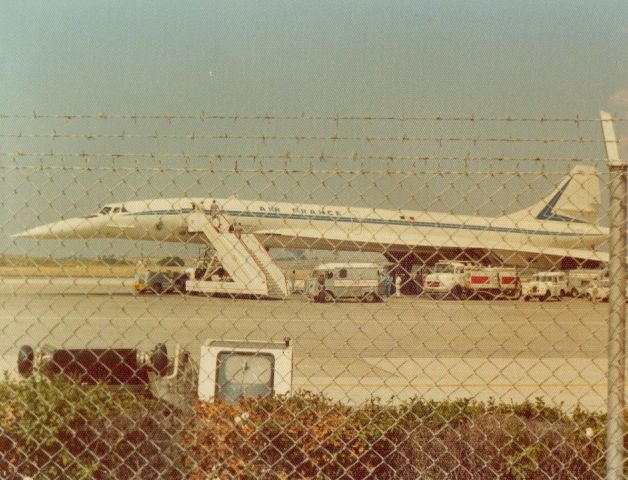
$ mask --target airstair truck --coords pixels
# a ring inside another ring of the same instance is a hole
[[[196,275],[186,282],[186,290],[191,293],[241,295],[248,295],[277,298],[286,298],[289,294],[288,283],[283,272],[269,253],[253,234],[243,232],[235,228],[233,223],[226,216],[222,215],[213,219],[207,218],[203,211],[193,211],[188,217],[188,231],[205,236],[208,244],[214,249],[216,262],[220,264],[224,274],[212,279],[212,268],[205,269],[208,275],[200,277]],[[220,223],[211,221],[220,218]]]
[[[488,267],[468,262],[454,261],[438,261],[432,272],[425,277],[424,292],[433,298],[440,298],[449,297],[455,299],[475,298],[479,299],[502,298],[519,298],[521,291],[521,286],[518,272],[515,268],[503,267]]]

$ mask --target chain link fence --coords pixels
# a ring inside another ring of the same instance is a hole
[[[546,118],[212,115],[0,114],[1,227],[0,288],[0,367],[7,372],[0,385],[0,478],[422,478],[623,478],[624,443],[625,173],[622,166],[611,179],[599,118]],[[615,244],[609,245],[609,226],[618,227]],[[628,118],[612,119],[621,134]],[[621,152],[626,140],[613,141]]]

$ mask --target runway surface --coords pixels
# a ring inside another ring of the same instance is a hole
[[[45,342],[55,347],[136,347],[148,349],[164,341],[173,352],[176,343],[184,345],[197,360],[199,346],[208,339],[281,340],[288,335],[294,342],[294,388],[319,391],[344,402],[359,403],[372,396],[398,401],[414,396],[437,399],[467,397],[485,400],[491,397],[504,401],[530,399],[541,396],[551,403],[563,403],[569,408],[579,404],[590,409],[603,409],[606,401],[606,355],[608,304],[593,305],[584,299],[566,299],[560,302],[486,301],[439,301],[413,297],[391,298],[379,305],[347,302],[319,305],[297,294],[285,300],[249,300],[176,295],[133,295],[130,279],[40,278],[27,281],[16,278],[0,278],[0,369],[15,370],[15,359],[19,345]]]

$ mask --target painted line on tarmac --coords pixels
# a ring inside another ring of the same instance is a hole
[[[361,387],[368,388],[388,387],[399,388],[501,388],[499,389],[520,388],[534,389],[539,388],[553,388],[557,389],[572,388],[580,388],[584,389],[597,388],[606,388],[608,383],[596,383],[590,384],[586,383],[578,384],[568,384],[558,383],[554,384],[538,383],[523,384],[511,383],[506,383],[502,384],[496,383],[417,383],[401,382],[397,383],[387,382],[357,382],[339,382],[335,379],[330,377],[331,381],[318,380],[321,383],[309,382],[293,382],[300,387],[314,387],[318,388],[327,387],[342,387],[357,388]],[[623,387],[628,388],[628,383],[625,383]]]
[[[511,321],[503,319],[498,319],[489,321],[483,321],[484,324],[498,324],[506,326],[513,325],[535,325],[540,323],[551,325],[584,326],[606,326],[607,322],[590,321],[582,322],[563,320],[549,320],[541,322],[518,321]],[[406,323],[410,323],[414,326],[421,327],[437,324],[443,324],[460,325],[464,323],[477,323],[477,321],[432,320],[427,320],[423,322],[403,320]],[[324,320],[318,319],[298,317],[299,318],[289,318],[265,319],[263,320],[287,323],[314,323],[319,324]],[[107,320],[116,319],[110,315],[104,316],[89,314],[84,316],[97,320]],[[176,316],[164,316],[159,318],[159,321],[165,321],[180,322],[182,317]],[[400,323],[399,319],[394,320],[374,319],[372,321],[378,324],[387,324]],[[26,316],[20,315],[19,320],[29,321],[40,320],[41,316]],[[69,320],[80,320],[85,317],[62,315],[58,319]],[[239,321],[259,322],[260,318],[240,318]],[[0,315],[0,319],[4,319],[14,321],[16,317],[9,317]],[[198,320],[202,317],[191,319],[187,316],[185,320]],[[154,320],[153,316],[145,318],[145,320]],[[177,305],[169,305],[171,311]],[[134,298],[132,294],[128,298]],[[125,301],[125,306],[129,303]],[[343,319],[344,322],[349,319]]]

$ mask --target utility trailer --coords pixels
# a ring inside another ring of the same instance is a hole
[[[180,410],[190,409],[195,400],[213,401],[218,400],[236,404],[242,397],[254,396],[258,397],[290,393],[292,386],[293,355],[290,337],[280,342],[260,342],[241,340],[209,340],[200,348],[200,361],[196,365],[188,352],[177,345],[174,355],[170,358],[165,344],[157,344],[153,350],[144,352],[134,348],[102,348],[56,349],[44,344],[34,348],[25,344],[18,352],[17,371],[23,378],[35,374],[51,377],[66,375],[88,388],[99,383],[113,389],[124,388],[136,394],[159,399]]]
[[[22,346],[18,352],[17,367],[18,373],[24,377],[36,374],[51,378],[61,376],[68,376],[86,387],[101,384],[113,389],[123,388],[139,395],[160,399],[178,408],[188,408],[194,401],[197,370],[190,360],[190,353],[177,347],[174,356],[169,357],[166,345],[160,342],[151,351],[142,351],[135,348],[94,348],[56,349],[46,344],[34,348],[28,345]]]

